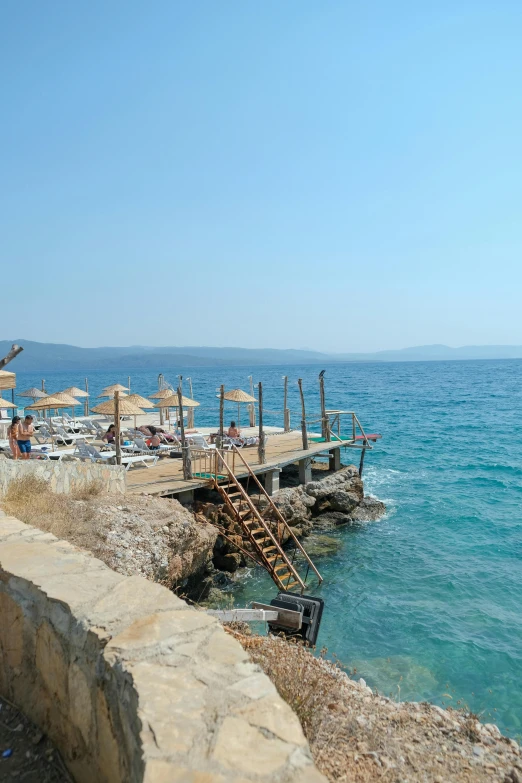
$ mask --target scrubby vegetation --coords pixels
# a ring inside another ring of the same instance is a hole
[[[231,626],[226,629],[234,635],[273,681],[279,693],[291,706],[299,717],[316,765],[331,783],[368,783],[372,780],[393,783],[522,783],[522,758],[517,742],[501,736],[497,726],[480,724],[475,715],[459,710],[445,710],[427,703],[396,702],[373,692],[362,679],[355,683],[339,665],[326,660],[324,656],[315,656],[303,646],[272,636],[263,637],[249,634],[247,629]]]
[[[87,503],[77,502],[96,498],[102,488],[94,481],[78,493],[66,495],[53,493],[45,479],[29,476],[11,481],[1,504],[4,511],[16,517],[25,523],[31,525],[88,550],[97,556],[101,557],[104,539],[102,526],[95,513],[95,507]]]

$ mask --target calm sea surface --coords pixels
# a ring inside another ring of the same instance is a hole
[[[334,532],[340,547],[334,555],[317,560],[325,581],[315,592],[325,598],[326,608],[319,642],[367,680],[369,684],[402,699],[426,700],[455,705],[461,701],[514,736],[522,733],[522,430],[520,423],[522,396],[522,360],[497,361],[330,365],[326,367],[327,407],[356,410],[367,432],[380,432],[384,437],[366,457],[365,476],[366,491],[387,502],[388,514],[380,521]],[[267,424],[282,424],[283,372],[289,371],[292,424],[299,426],[297,377],[303,377],[309,415],[319,411],[317,366],[193,368],[178,371],[193,378],[194,397],[203,404],[196,412],[196,424],[217,424],[216,390],[220,383],[249,390],[248,374],[263,381]],[[238,606],[253,598],[270,599],[276,591],[263,570],[247,570],[235,594]],[[83,386],[83,374],[46,374],[47,390],[56,391],[71,385]],[[132,389],[146,395],[158,388],[156,374],[132,372]],[[119,381],[126,385],[126,376],[90,372],[89,385],[95,396],[107,384]],[[41,376],[18,373],[18,390],[40,384]],[[236,417],[233,405],[229,417]],[[166,377],[175,385],[176,377]]]

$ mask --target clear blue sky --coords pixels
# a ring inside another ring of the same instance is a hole
[[[521,289],[522,285],[522,6],[519,0],[472,0],[343,2],[326,0],[190,0],[87,2],[28,0],[2,3],[0,14],[1,121],[0,126],[2,302],[2,337],[93,345],[241,345],[247,347],[303,347],[342,351],[383,349],[438,342],[451,344],[522,343]]]

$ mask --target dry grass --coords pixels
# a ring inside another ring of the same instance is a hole
[[[477,721],[475,715],[454,710],[441,710],[429,704],[396,703],[370,691],[366,686],[349,680],[339,665],[314,656],[305,647],[272,636],[264,637],[249,634],[247,630],[235,624],[225,630],[234,635],[275,684],[279,693],[299,717],[316,765],[331,783],[368,783],[373,780],[382,783],[504,783],[522,780],[522,758],[517,745],[502,737],[495,739]]]
[[[100,556],[105,540],[104,532],[97,518],[94,508],[89,506],[88,500],[93,499],[100,493],[101,487],[97,482],[93,482],[78,492],[69,495],[53,493],[44,479],[28,476],[11,482],[1,504],[5,512],[16,517],[27,524],[38,528],[90,551],[96,556]]]

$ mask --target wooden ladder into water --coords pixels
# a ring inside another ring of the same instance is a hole
[[[257,560],[268,572],[279,589],[284,590],[298,589],[303,595],[310,568],[322,583],[322,577],[303,547],[280,512],[239,450],[233,445],[235,452],[240,458],[248,472],[248,480],[253,479],[260,496],[265,499],[266,507],[273,519],[269,521],[263,511],[255,505],[251,497],[236,477],[218,449],[216,453],[220,476],[216,475],[213,481],[214,486],[240,526],[244,537],[250,544]],[[306,563],[306,572],[303,577],[299,572],[296,558],[298,551]],[[293,556],[283,550],[283,539],[286,533],[293,546]],[[277,523],[277,534],[272,531],[270,521]]]

